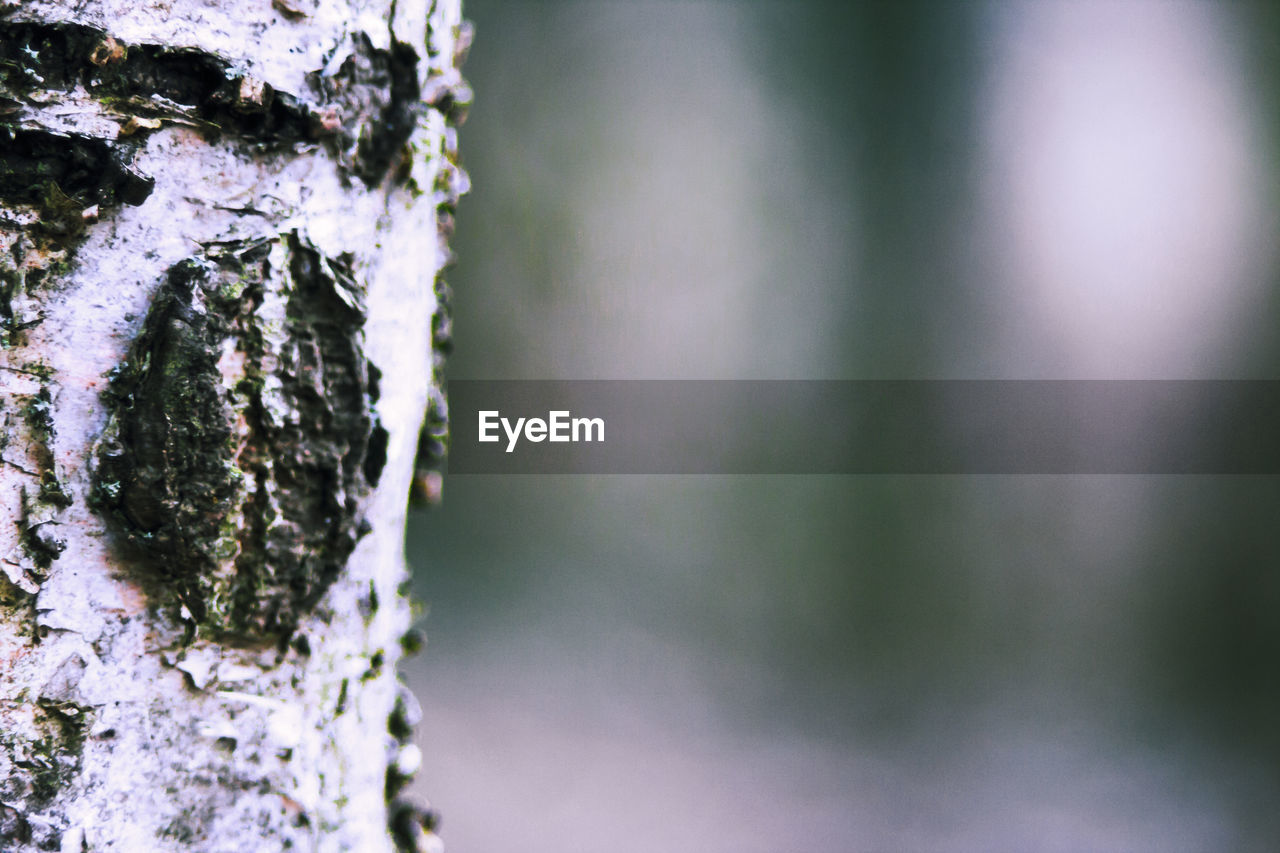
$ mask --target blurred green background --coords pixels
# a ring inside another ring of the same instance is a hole
[[[408,550],[430,646],[404,669],[423,706],[424,768],[415,784],[444,814],[442,834],[451,853],[731,853],[791,851],[1272,850],[1280,829],[1280,485],[1270,477],[451,477],[442,506],[410,516]],[[478,33],[466,70],[477,99],[460,137],[473,189],[458,211],[453,378],[1278,378],[1280,17],[1265,3],[1160,0],[842,3],[466,0]]]

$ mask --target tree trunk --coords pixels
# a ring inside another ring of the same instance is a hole
[[[396,661],[413,642],[402,548],[406,495],[429,401],[439,401],[439,361],[449,330],[439,276],[454,206],[466,176],[454,165],[455,123],[470,96],[456,70],[468,38],[457,0],[0,0],[0,848],[6,851],[347,850],[370,852],[437,848],[431,816],[396,799],[420,759],[410,741],[414,701],[396,678]]]

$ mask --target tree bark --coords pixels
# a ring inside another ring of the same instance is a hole
[[[0,847],[7,851],[436,850],[432,815],[396,798],[421,758],[409,740],[417,706],[394,674],[398,658],[414,646],[402,543],[405,507],[425,415],[428,451],[439,448],[440,362],[449,335],[444,268],[453,207],[467,180],[455,162],[455,130],[470,95],[457,70],[469,38],[457,0],[82,0],[0,0],[0,645]]]

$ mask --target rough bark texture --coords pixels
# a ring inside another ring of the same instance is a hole
[[[404,508],[425,415],[424,450],[440,449],[439,361],[449,341],[443,269],[453,207],[467,180],[455,164],[455,125],[470,96],[456,70],[469,37],[456,0],[0,1],[0,703],[0,848],[6,851],[325,850],[435,849],[431,815],[396,799],[420,759],[409,740],[417,706],[395,677],[396,660],[413,644],[402,547]]]

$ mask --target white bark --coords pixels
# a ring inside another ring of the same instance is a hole
[[[421,425],[438,371],[431,323],[453,205],[466,180],[455,164],[453,119],[469,96],[456,68],[466,37],[457,0],[81,0],[0,2],[0,367],[0,850],[159,851],[394,850],[388,793],[420,760],[403,727],[415,714],[394,673],[410,618],[402,544],[405,505]],[[421,850],[437,843],[431,834],[404,824],[400,845],[413,833]]]

